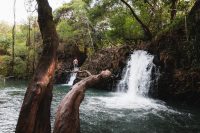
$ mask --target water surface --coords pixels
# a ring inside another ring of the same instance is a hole
[[[200,113],[198,109],[190,108],[185,106],[181,106],[167,105],[161,101],[149,99],[150,100],[138,99],[144,102],[135,102],[132,97],[128,100],[124,100],[124,97],[127,99],[127,95],[119,93],[98,90],[90,89],[86,93],[85,98],[80,108],[81,128],[81,132],[86,133],[151,133],[196,133],[200,132]],[[0,82],[0,133],[13,133],[15,129],[16,124],[19,112],[24,95],[26,87],[26,82],[19,82],[9,82],[4,85]],[[62,85],[58,85],[54,87],[53,95],[54,93],[51,110],[52,112],[52,122],[54,117],[57,106],[60,101],[69,90],[69,87]]]

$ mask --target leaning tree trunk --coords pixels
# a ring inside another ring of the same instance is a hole
[[[79,133],[80,131],[79,109],[79,107],[81,103],[84,98],[84,93],[87,87],[89,87],[100,81],[105,78],[107,78],[111,76],[111,72],[107,70],[106,71],[102,71],[100,74],[96,75],[92,75],[82,80],[73,86],[72,88],[67,94],[62,101],[61,101],[57,111],[56,116],[54,127],[54,133]]]
[[[142,21],[137,15],[132,8],[125,0],[121,0],[130,10],[133,16],[138,22],[141,26],[143,30],[145,35],[146,35],[147,39],[151,40],[152,38],[153,37],[151,32],[147,25],[145,25]]]
[[[16,133],[50,133],[51,131],[50,120],[50,108],[52,97],[52,90],[53,86],[52,82],[57,62],[57,58],[56,51],[59,43],[58,41],[58,37],[56,31],[55,25],[53,21],[52,10],[50,6],[49,5],[48,0],[37,0],[38,6],[38,21],[43,40],[44,49],[35,72],[31,81],[28,86],[24,99],[21,109],[16,129]]]
[[[177,8],[178,0],[171,0],[171,19],[170,17],[171,21],[172,23],[174,19],[175,19],[177,11]]]

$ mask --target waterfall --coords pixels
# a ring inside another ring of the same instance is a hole
[[[70,75],[70,79],[68,83],[67,84],[68,86],[72,86],[74,82],[74,79],[75,81],[77,74],[78,69],[79,70],[76,66],[73,71]]]
[[[125,68],[123,69],[122,74],[122,78],[117,85],[117,92],[126,92],[126,91],[128,88],[128,79],[131,65],[131,61],[129,60]]]
[[[120,92],[126,92],[129,98],[130,97],[135,97],[133,98],[140,97],[147,97],[150,87],[152,79],[152,70],[155,66],[153,62],[153,60],[154,56],[151,55],[146,52],[146,51],[139,50],[132,53],[130,58],[125,68],[121,79],[117,86],[117,91]]]
[[[71,73],[70,75],[70,79],[68,83],[67,84],[68,86],[72,86],[74,81],[76,78],[77,73]]]
[[[103,107],[108,108],[123,110],[124,109],[132,109],[130,110],[134,112],[135,111],[140,113],[135,116],[139,116],[142,111],[144,113],[141,115],[146,115],[150,113],[157,115],[157,112],[163,110],[161,111],[175,112],[175,111],[167,107],[164,102],[150,97],[149,96],[152,91],[151,88],[155,89],[154,85],[159,76],[159,74],[155,65],[153,62],[154,56],[149,54],[146,51],[138,50],[132,53],[128,61],[127,60],[127,64],[122,73],[122,78],[119,82],[117,86],[117,92],[108,93],[107,95],[101,96],[96,96],[92,97],[92,98],[86,102],[89,102],[91,106],[89,107],[92,108],[96,103],[100,103],[99,107],[100,106],[102,105]],[[120,115],[120,113],[117,114]]]

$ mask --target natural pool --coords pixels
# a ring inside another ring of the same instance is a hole
[[[81,128],[81,132],[86,133],[152,133],[196,133],[200,132],[200,110],[183,106],[178,106],[174,104],[168,105],[162,101],[145,98],[132,98],[125,94],[105,91],[99,90],[89,89],[86,93],[85,98],[82,103],[80,108]],[[14,132],[20,108],[24,95],[26,88],[26,82],[17,81],[7,82],[6,84],[0,83],[0,133],[10,133]],[[69,87],[62,85],[55,85],[53,92],[53,99],[51,108],[52,114],[52,122],[54,117],[56,109],[58,104],[65,94],[69,91]]]

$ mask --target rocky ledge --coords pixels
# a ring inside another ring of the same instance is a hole
[[[87,55],[83,52],[81,52],[77,46],[73,45],[67,45],[63,43],[60,43],[59,46],[57,53],[58,53],[58,62],[57,69],[55,73],[54,83],[59,84],[63,84],[67,82],[69,80],[70,76],[70,72],[73,68],[73,63],[72,63],[75,57],[79,60],[79,66],[81,66],[87,57]]]
[[[158,83],[158,88],[155,90],[157,98],[167,101],[177,101],[191,105],[195,105],[196,107],[200,105],[200,49],[199,45],[200,39],[200,16],[200,1],[197,1],[195,5],[187,17],[188,32],[186,32],[185,27],[186,24],[184,20],[179,22],[166,32],[158,36],[151,42],[146,44],[146,49],[157,56],[158,60],[156,64],[160,66],[161,76]]]
[[[131,50],[131,46],[123,46],[121,47],[115,47],[103,49],[99,51],[98,51],[93,55],[92,56],[87,58],[83,65],[82,65],[80,69],[83,70],[87,70],[92,74],[97,74],[101,72],[102,70],[106,70],[106,69],[110,70],[112,74],[111,78],[104,80],[100,83],[92,87],[97,88],[98,88],[111,90],[114,85],[116,85],[117,80],[122,76],[120,75],[124,66],[126,65],[126,61],[128,56],[129,55]],[[81,73],[83,72],[79,73],[78,74],[76,81],[76,82],[82,79],[86,76],[87,76],[87,73]]]

